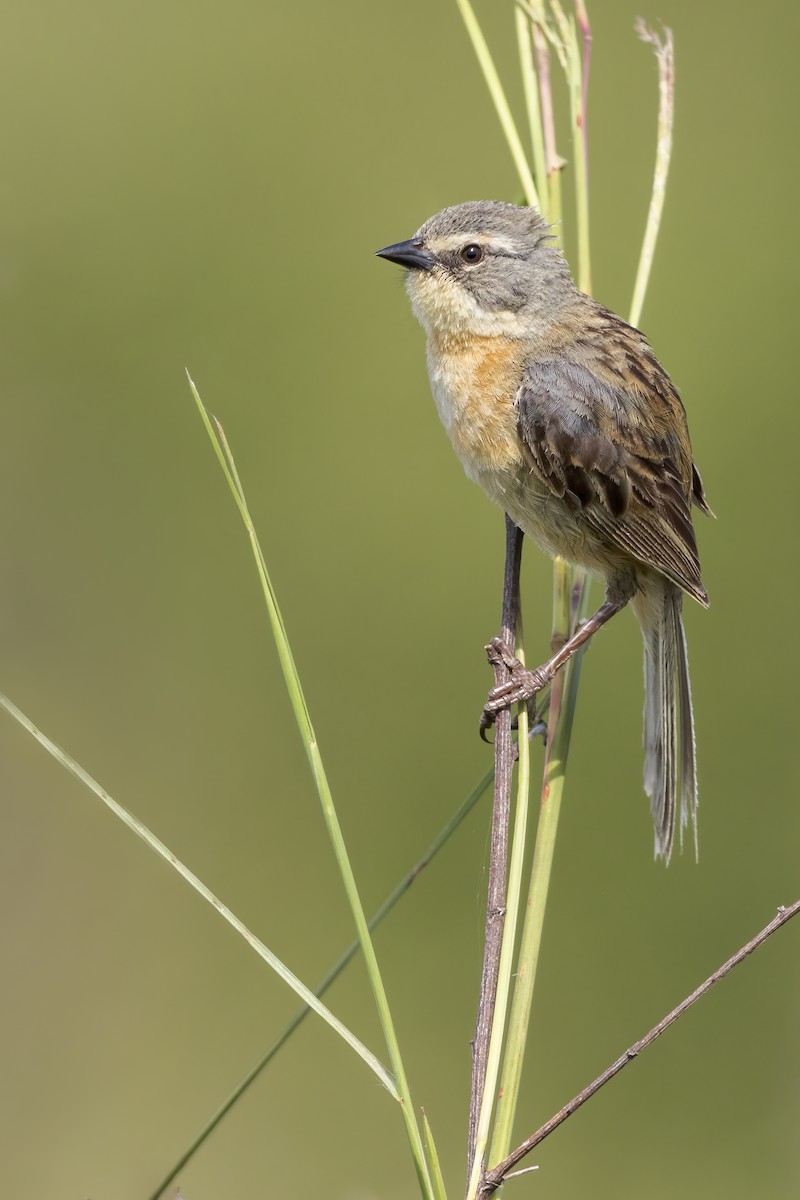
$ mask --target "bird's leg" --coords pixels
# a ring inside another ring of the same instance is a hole
[[[481,737],[494,724],[497,714],[515,703],[529,701],[548,684],[574,653],[583,645],[609,620],[626,605],[629,596],[607,598],[594,615],[587,619],[570,639],[543,665],[532,670],[527,669],[498,637],[486,647],[490,662],[501,661],[511,673],[510,681],[491,689],[480,720]]]
[[[506,513],[506,546],[500,635],[494,638],[485,648],[489,663],[494,668],[495,686],[489,694],[500,688],[511,684],[509,673],[513,668],[522,666],[513,651],[521,621],[520,575],[523,533]],[[486,742],[484,728],[481,724],[481,736]],[[495,723],[493,719],[486,728]]]

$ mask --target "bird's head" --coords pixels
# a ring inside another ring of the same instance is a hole
[[[549,226],[535,209],[497,201],[476,201],[445,208],[425,222],[411,239],[385,247],[377,255],[407,268],[407,288],[415,314],[428,333],[528,337],[538,323],[546,322],[560,306],[574,297],[574,288],[565,261],[552,242]]]

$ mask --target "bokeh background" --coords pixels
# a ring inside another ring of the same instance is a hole
[[[158,834],[309,983],[351,938],[351,924],[277,666],[246,541],[182,374],[187,365],[232,442],[284,610],[366,904],[374,908],[482,774],[490,761],[475,724],[489,678],[481,646],[497,630],[503,518],[462,475],[428,397],[422,337],[408,310],[400,272],[371,257],[445,204],[481,197],[516,198],[519,186],[453,2],[340,3],[75,2],[7,5],[0,44],[1,688]],[[631,615],[616,620],[586,656],[518,1133],[537,1126],[800,891],[795,625],[797,396],[797,10],[792,6],[621,0],[595,7],[590,120],[595,294],[626,312],[649,192],[656,111],[656,63],[632,32],[637,14],[672,25],[677,47],[677,147],[644,328],[682,391],[716,523],[700,521],[699,538],[712,608],[687,609],[701,768],[700,851],[654,866],[650,820],[640,785],[641,648]],[[0,720],[2,942],[0,1180],[2,1195],[143,1200],[295,1008],[294,996],[189,889],[4,715]],[[789,926],[538,1151],[539,1172],[512,1183],[514,1197],[796,1197],[800,1183],[800,927]],[[278,1195],[397,1200],[416,1194],[399,1115],[376,1081],[323,1024],[311,1019],[179,1178],[186,1200]],[[416,1098],[429,1111],[453,1194],[459,1195],[485,884],[488,804],[482,803],[376,937]],[[524,568],[528,654],[542,658],[549,633],[550,565],[531,547]],[[364,973],[357,962],[329,995],[332,1008],[378,1050],[381,1042]],[[477,6],[514,102],[520,101],[511,3]]]

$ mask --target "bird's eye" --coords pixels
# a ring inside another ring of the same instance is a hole
[[[472,243],[465,246],[460,252],[462,260],[469,265],[474,265],[480,262],[484,256],[484,250],[482,245]]]

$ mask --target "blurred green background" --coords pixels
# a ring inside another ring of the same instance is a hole
[[[351,925],[277,667],[245,537],[192,405],[183,372],[187,365],[232,442],[284,610],[366,904],[374,908],[490,763],[475,723],[490,678],[481,646],[497,630],[503,518],[462,475],[429,398],[422,342],[395,270],[371,257],[445,204],[482,197],[515,198],[519,188],[454,2],[435,3],[91,3],[7,5],[0,54],[0,173],[2,689],[159,835],[310,984],[351,938]],[[662,234],[642,324],[682,392],[716,522],[698,522],[711,610],[687,609],[701,768],[700,854],[653,865],[651,824],[641,786],[641,646],[633,618],[623,614],[586,656],[518,1133],[537,1126],[800,891],[794,602],[799,582],[796,545],[797,7],[624,0],[595,6],[590,118],[595,294],[626,312],[650,186],[656,111],[656,63],[632,32],[636,14],[672,25],[677,47],[677,142]],[[295,1008],[294,996],[187,887],[6,717],[0,719],[2,810],[2,1194],[108,1200],[143,1199]],[[789,926],[536,1153],[541,1170],[508,1186],[513,1197],[795,1197],[800,1187],[800,927]],[[278,1194],[396,1200],[416,1194],[399,1115],[377,1082],[325,1026],[312,1018],[179,1179],[187,1200]],[[416,1100],[428,1110],[455,1196],[463,1171],[469,1059],[480,959],[489,808],[484,802],[377,935]],[[524,579],[528,655],[541,660],[549,638],[550,564],[529,547]],[[381,1039],[358,962],[329,995],[331,1007],[377,1050]],[[477,6],[515,103],[520,100],[511,4]]]

